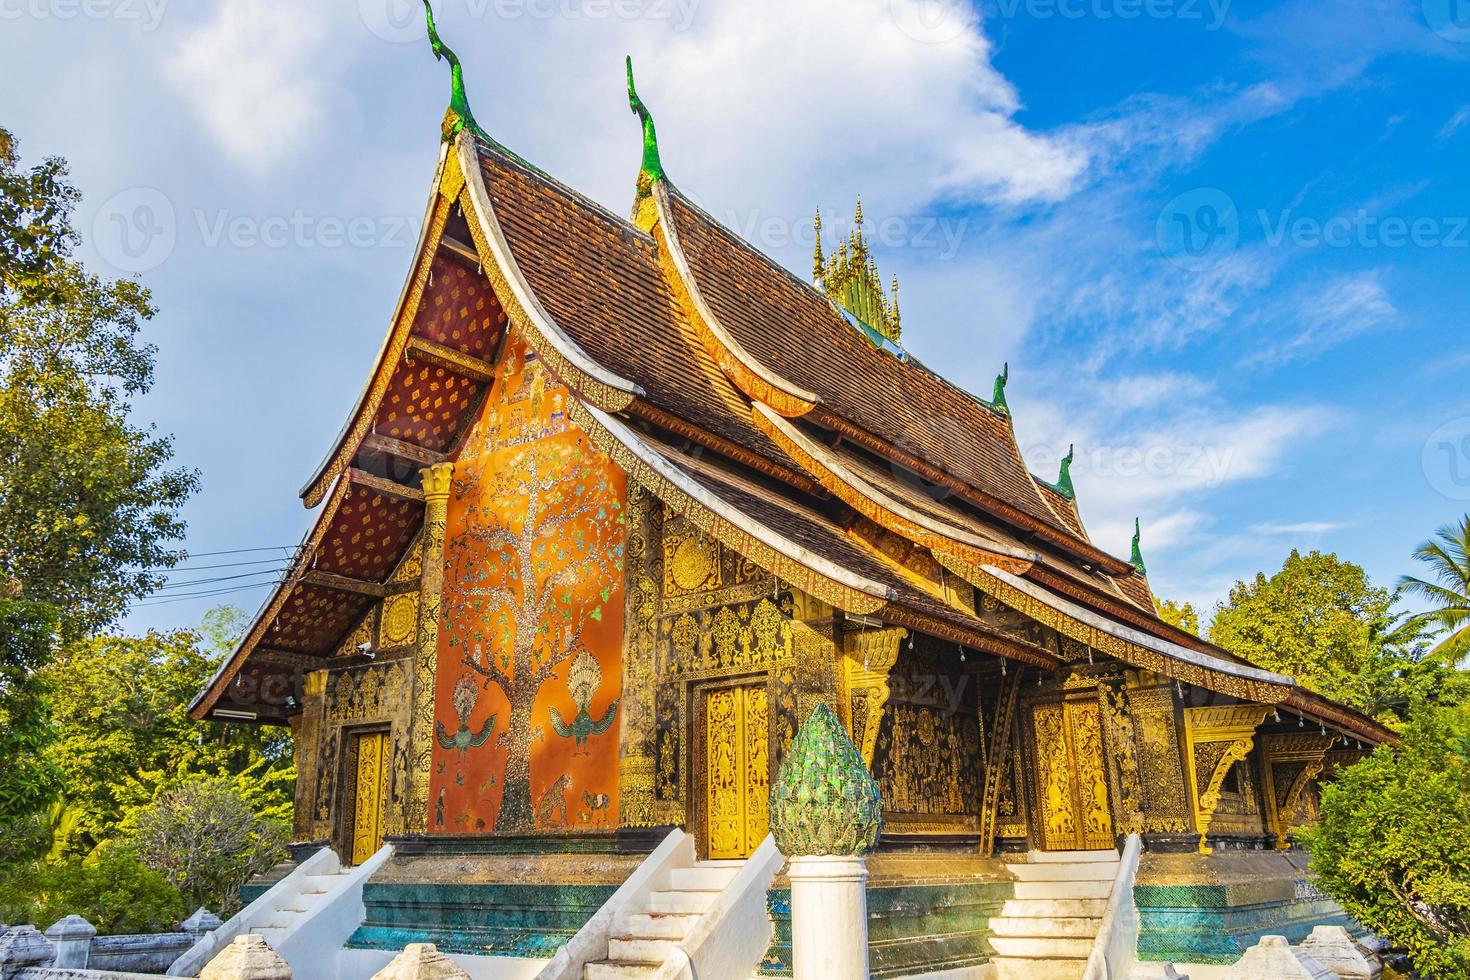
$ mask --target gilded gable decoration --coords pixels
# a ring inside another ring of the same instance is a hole
[[[1195,824],[1199,837],[1198,849],[1202,855],[1213,852],[1206,842],[1209,829],[1220,801],[1221,788],[1231,767],[1245,760],[1253,748],[1256,729],[1272,709],[1267,705],[1238,704],[1234,705],[1186,708],[1184,712],[1187,766],[1193,792]]]

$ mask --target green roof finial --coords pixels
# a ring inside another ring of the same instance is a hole
[[[447,61],[450,65],[452,86],[450,106],[444,122],[443,133],[445,140],[451,139],[466,127],[474,134],[488,140],[489,138],[476,122],[470,108],[465,90],[462,66],[457,56],[438,36],[430,0],[424,0],[429,38],[436,59]]]
[[[770,788],[769,812],[771,832],[780,851],[788,857],[863,855],[875,848],[883,825],[881,793],[860,753],[829,706],[818,702],[794,739]]]
[[[1053,489],[1069,500],[1075,499],[1075,490],[1071,479],[1070,468],[1074,460],[1075,446],[1069,444],[1069,452],[1061,461],[1059,478]]]
[[[1135,517],[1135,533],[1132,540],[1132,546],[1131,563],[1141,575],[1147,575],[1147,570],[1141,552],[1141,521]]]
[[[1003,364],[1003,372],[996,377],[991,403],[996,409],[1007,415],[1010,414],[1005,392],[1009,376],[1009,370],[1008,361]]]
[[[641,118],[643,129],[643,153],[641,173],[647,176],[650,183],[667,178],[661,163],[655,127],[651,114],[638,95],[635,90],[631,55],[626,60],[628,92],[630,109]]]

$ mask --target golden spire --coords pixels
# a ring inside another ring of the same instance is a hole
[[[816,284],[821,282],[825,263],[821,240],[821,220],[820,209],[816,208],[814,220],[814,229],[815,235],[813,280]]]
[[[817,218],[817,244],[814,254],[814,273],[818,286],[872,331],[891,341],[899,340],[898,286],[897,277],[893,277],[892,299],[886,298],[875,258],[865,240],[863,229],[864,217],[860,195],[856,200],[853,227],[831,257],[823,256],[820,239],[820,213]]]

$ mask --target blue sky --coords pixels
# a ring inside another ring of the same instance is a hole
[[[1413,545],[1470,508],[1470,334],[1464,322],[1470,299],[1470,0],[1248,3],[1228,0],[798,0],[439,0],[441,31],[464,60],[475,114],[504,143],[620,213],[631,200],[640,138],[623,93],[621,57],[631,51],[672,179],[713,213],[802,275],[810,269],[812,208],[837,232],[860,192],[883,272],[901,275],[906,346],[960,384],[985,393],[1006,360],[1017,432],[1032,470],[1049,477],[1073,441],[1080,505],[1096,542],[1123,555],[1137,514],[1156,592],[1210,606],[1237,579],[1278,567],[1291,547],[1333,549],[1386,583],[1406,570]],[[328,448],[366,375],[407,269],[435,162],[448,73],[428,53],[414,0],[211,0],[0,0],[0,116],[30,157],[65,155],[82,190],[83,257],[103,271],[140,273],[162,308],[148,335],[160,347],[158,384],[139,412],[176,437],[180,461],[202,470],[204,489],[187,508],[193,553],[294,544],[310,521],[295,494]],[[254,609],[267,590],[141,605],[128,627],[188,625],[219,600]],[[175,596],[191,581],[274,566],[179,573]],[[272,555],[193,559],[195,566]]]

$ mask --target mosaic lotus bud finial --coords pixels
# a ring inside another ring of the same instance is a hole
[[[847,732],[828,705],[818,703],[804,723],[786,755],[770,794],[771,831],[780,850],[785,856],[851,856],[867,854],[876,846],[882,827],[882,806],[880,790]]]

